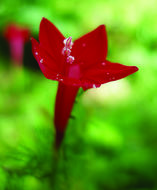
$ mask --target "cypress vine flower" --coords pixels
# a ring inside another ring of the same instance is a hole
[[[22,66],[23,62],[23,55],[24,43],[29,40],[29,35],[30,33],[28,28],[25,28],[18,26],[17,25],[12,23],[13,24],[11,24],[7,26],[5,31],[4,33],[5,37],[9,43],[10,47],[10,49],[11,57],[12,61],[15,65]]]
[[[59,81],[58,89],[56,98],[55,111],[54,122],[56,130],[56,145],[59,146],[62,140],[71,112],[78,90],[81,86],[85,90],[92,88],[96,88],[101,86],[102,84],[120,79],[125,77],[137,71],[139,69],[135,66],[127,66],[117,63],[112,63],[106,59],[107,55],[107,36],[105,26],[101,25],[94,30],[81,37],[73,42],[72,41],[72,37],[65,38],[57,28],[47,19],[43,18],[40,24],[39,38],[40,44],[34,39],[32,37],[32,48],[33,54],[38,63],[41,70],[46,78],[53,80]]]

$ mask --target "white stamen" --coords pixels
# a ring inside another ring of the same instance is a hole
[[[75,58],[72,56],[71,55],[71,51],[73,43],[72,41],[72,37],[71,37],[64,39],[64,41],[63,42],[65,46],[63,47],[62,52],[63,55],[67,56],[67,63],[73,64],[71,63],[73,63]]]
[[[65,55],[69,56],[71,52],[71,50],[65,47],[62,49],[62,54]]]
[[[72,49],[73,44],[72,39],[72,37],[71,37],[64,39],[63,44],[64,42],[65,47],[68,49]]]
[[[64,45],[66,45],[67,39],[67,38],[63,40]]]
[[[67,62],[71,64],[72,64],[75,59],[73,56],[68,56],[67,58]]]

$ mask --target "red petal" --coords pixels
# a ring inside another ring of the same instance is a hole
[[[31,41],[32,43],[32,51],[34,56],[38,63],[41,70],[46,78],[53,80],[59,81],[62,82],[67,85],[74,86],[82,86],[82,82],[79,80],[80,74],[78,67],[78,65],[70,65],[70,66],[67,70],[66,77],[65,75],[65,71],[63,74],[60,68],[56,63],[56,62],[53,57],[50,56],[42,47],[33,37]]]
[[[60,70],[59,69],[56,63],[56,62],[53,57],[50,56],[42,47],[36,40],[32,38],[31,43],[32,41],[32,51],[34,56],[38,63],[41,70],[45,76],[46,78],[50,79],[55,80],[57,75],[58,75]]]
[[[28,29],[24,29],[22,32],[22,36],[23,36],[25,42],[28,41],[29,41],[30,31]]]
[[[94,63],[103,61],[106,58],[107,54],[107,37],[106,30],[104,25],[100,25],[99,27],[92,31],[93,32],[88,33],[75,41],[73,47],[72,51],[72,55],[74,56],[77,63],[81,64],[83,68],[89,67],[89,65],[94,64]]]
[[[63,35],[61,33],[50,21],[45,18],[43,18],[40,24],[39,40],[41,45],[51,54],[55,55],[57,60],[58,60],[58,63],[61,63],[61,53],[64,46],[63,41],[65,39]]]
[[[21,26],[16,25],[18,24],[13,23],[11,24],[10,24],[7,26],[5,32],[4,30],[4,35],[9,41],[16,38],[23,38],[21,39],[25,42],[26,41],[28,41],[30,34],[30,32],[28,28],[25,28]]]
[[[90,69],[83,73],[82,80],[86,79],[86,80],[91,82],[92,83],[96,85],[98,85],[112,81],[118,80],[127,76],[134,73],[134,72],[138,71],[138,68],[135,66],[127,66],[117,63],[112,63],[108,61],[104,61],[106,62],[101,62],[103,63],[93,65],[91,69]]]

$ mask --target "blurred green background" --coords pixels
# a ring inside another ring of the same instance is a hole
[[[157,1],[155,0],[81,0],[18,0],[14,1],[8,0],[2,0],[0,4],[0,190],[79,190],[157,190],[157,85]],[[117,62],[127,65],[134,65],[140,67],[138,72],[124,79],[106,84],[98,89],[91,89],[81,95],[74,107],[72,115],[75,116],[70,120],[64,141],[59,154],[59,160],[56,161],[53,149],[54,133],[53,119],[55,98],[57,86],[57,82],[47,80],[42,74],[31,52],[31,46],[30,42],[25,44],[24,58],[24,64],[23,69],[14,68],[10,60],[10,55],[8,42],[3,38],[3,32],[6,26],[10,22],[14,22],[29,27],[31,31],[31,35],[38,40],[39,25],[43,16],[52,21],[62,32],[66,37],[71,36],[75,39],[102,24],[106,24],[108,37],[108,58],[110,61]]]

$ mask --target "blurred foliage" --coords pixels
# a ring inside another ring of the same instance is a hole
[[[46,0],[27,0],[23,1],[19,0],[14,1],[6,0],[2,0],[0,7],[0,104],[0,190],[40,190],[44,189],[69,190],[127,190],[157,190],[157,184],[156,178],[157,174],[157,118],[156,116],[157,98],[156,94],[157,90],[157,26],[156,22],[157,14],[157,0],[134,0],[130,1],[120,0],[86,0],[82,1],[76,0],[54,0],[50,1]],[[25,47],[24,64],[24,69],[13,68],[10,62],[9,55],[9,48],[7,43],[3,37],[3,32],[6,25],[10,22],[16,22],[22,25],[26,25],[32,30],[32,36],[38,37],[39,24],[42,17],[50,19],[63,33],[66,37],[70,35],[76,38],[93,29],[100,24],[105,24],[107,28],[109,48],[108,55],[109,60],[128,65],[134,65],[138,66],[140,70],[135,74],[119,81],[106,84],[98,89],[93,89],[89,90],[79,97],[75,104],[63,144],[60,151],[57,156],[53,149],[54,134],[53,117],[53,113],[57,84],[56,82],[45,79],[41,72],[32,70],[37,63],[32,57],[30,41]]]

